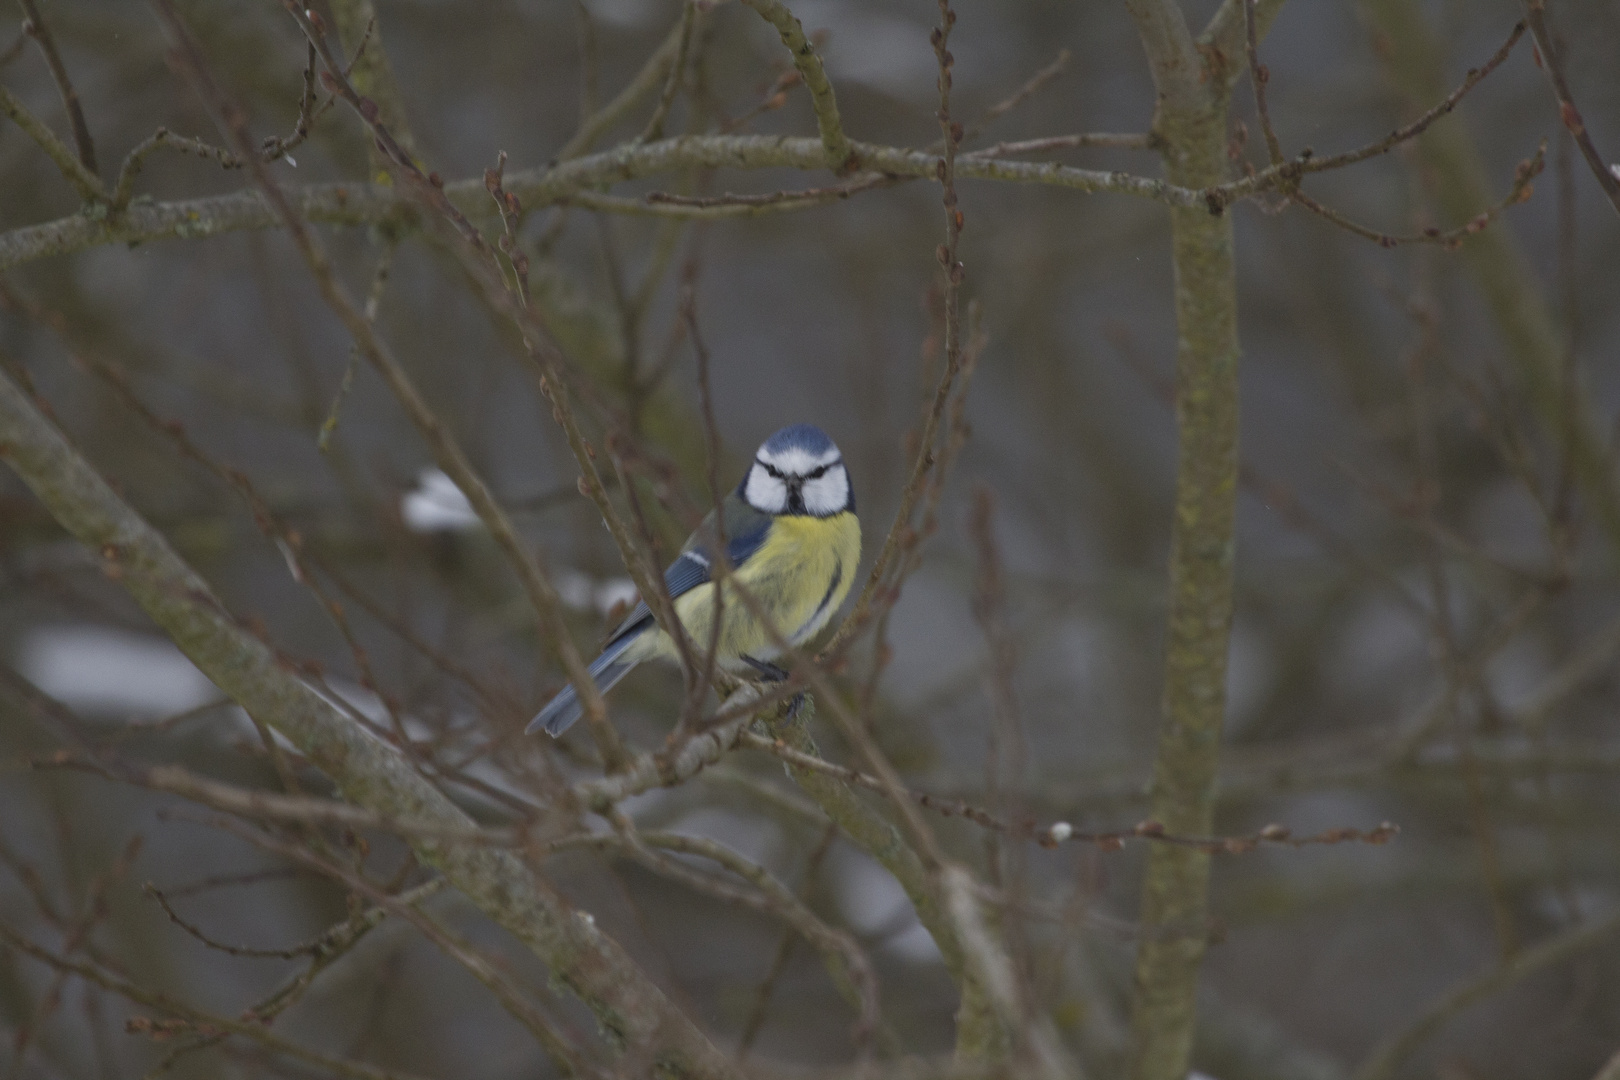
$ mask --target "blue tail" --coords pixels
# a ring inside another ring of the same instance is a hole
[[[568,685],[547,703],[526,728],[526,733],[530,734],[542,729],[554,737],[560,736],[582,716],[583,709],[574,686]],[[638,633],[630,633],[610,644],[590,666],[589,671],[599,691],[604,694],[614,686],[636,665],[637,661],[620,662],[619,658],[638,637]]]

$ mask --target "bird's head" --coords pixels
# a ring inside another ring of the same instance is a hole
[[[854,496],[840,452],[831,439],[817,427],[806,423],[783,428],[762,444],[738,491],[742,499],[755,510],[772,515],[802,515],[826,517],[854,509]]]

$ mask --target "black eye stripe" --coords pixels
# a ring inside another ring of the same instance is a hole
[[[790,484],[801,484],[807,481],[821,478],[831,469],[842,465],[841,459],[835,460],[819,467],[803,475],[790,475],[761,459],[756,459],[756,464],[762,468],[772,477]]]

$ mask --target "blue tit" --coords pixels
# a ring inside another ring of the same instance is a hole
[[[782,429],[761,445],[744,479],[720,506],[730,574],[756,602],[779,636],[795,646],[805,642],[823,628],[850,591],[860,558],[861,540],[852,487],[838,447],[816,426],[801,424]],[[667,589],[685,633],[701,655],[711,640],[715,607],[711,569],[715,534],[713,510],[664,575]],[[773,636],[726,582],[721,595],[721,624],[717,638],[715,665],[728,673],[783,676],[770,662],[779,655]],[[655,621],[645,600],[623,622],[588,670],[604,694],[640,662],[654,658],[679,661],[677,645]],[[560,736],[582,715],[582,707],[571,685],[550,701],[526,728]]]

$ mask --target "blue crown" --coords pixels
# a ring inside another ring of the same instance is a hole
[[[821,429],[811,424],[797,424],[780,429],[762,445],[761,450],[773,454],[780,454],[792,449],[797,449],[818,457],[836,449],[835,444]]]

